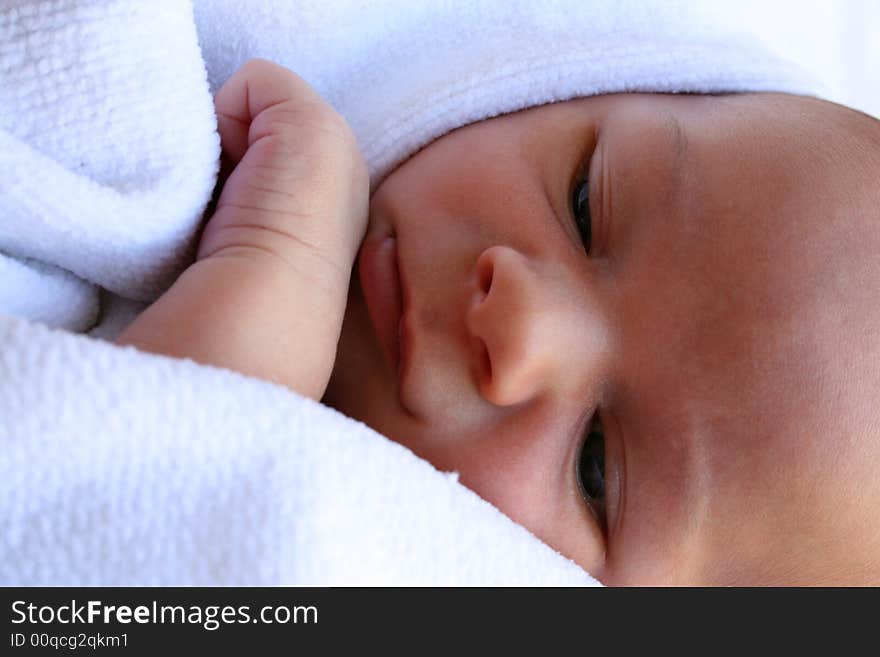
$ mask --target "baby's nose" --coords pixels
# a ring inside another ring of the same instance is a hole
[[[465,320],[472,339],[478,386],[485,399],[498,406],[515,405],[535,397],[577,371],[585,372],[584,363],[576,363],[584,353],[577,346],[580,319],[573,306],[583,294],[568,289],[571,285],[564,276],[554,276],[551,268],[545,267],[516,250],[505,246],[494,246],[482,252],[475,265],[475,289]]]

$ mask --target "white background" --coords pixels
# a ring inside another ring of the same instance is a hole
[[[710,0],[704,6],[707,10],[720,12],[732,24],[745,23],[768,47],[819,75],[832,92],[832,100],[861,110],[880,118],[880,0]]]

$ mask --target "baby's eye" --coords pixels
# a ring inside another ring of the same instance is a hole
[[[587,428],[586,436],[579,455],[577,467],[577,478],[582,494],[604,529],[606,525],[605,504],[605,482],[604,459],[605,455],[604,438],[604,433],[598,411],[592,417]]]
[[[571,205],[576,227],[577,227],[584,247],[587,253],[591,251],[592,225],[590,212],[589,193],[589,185],[587,180],[583,179],[576,183],[572,191]]]

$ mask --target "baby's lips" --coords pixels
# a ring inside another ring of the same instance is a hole
[[[397,239],[392,235],[378,235],[366,239],[361,248],[359,258],[359,275],[369,314],[379,341],[385,353],[392,371],[397,372],[400,359],[400,330],[402,310],[402,294],[397,259]]]

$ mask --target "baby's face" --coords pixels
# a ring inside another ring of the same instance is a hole
[[[864,568],[880,550],[878,417],[880,372],[880,140],[870,119],[825,102],[782,95],[703,96],[612,95],[549,105],[474,124],[442,137],[395,170],[375,192],[327,402],[404,444],[443,470],[456,470],[463,483],[606,583],[878,583],[878,572]]]

